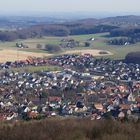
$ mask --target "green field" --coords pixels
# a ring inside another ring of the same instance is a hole
[[[16,45],[17,41],[19,43],[23,42],[21,43],[25,44],[29,46],[29,49],[21,49],[21,50],[33,52],[46,52],[42,50],[38,50],[36,47],[37,44],[43,44],[41,45],[50,44],[60,44],[62,39],[67,38],[72,39],[76,39],[74,40],[80,41],[81,44],[85,42],[89,39],[93,37],[96,39],[94,41],[90,41],[91,45],[91,47],[84,47],[80,46],[70,50],[93,49],[106,50],[111,52],[115,55],[109,56],[108,57],[115,59],[123,59],[126,55],[128,53],[134,51],[140,51],[140,43],[135,44],[126,46],[112,46],[107,44],[106,41],[112,38],[106,37],[109,33],[99,33],[97,34],[81,35],[77,35],[65,37],[47,37],[31,39],[23,40],[18,40],[11,42],[0,42],[0,49],[16,49],[15,43]],[[67,50],[69,49],[65,49],[63,53]]]
[[[43,71],[62,71],[62,67],[50,65],[47,65],[43,66],[29,66],[21,68],[11,68],[10,71],[19,72],[26,72],[24,71],[28,72],[32,72]]]

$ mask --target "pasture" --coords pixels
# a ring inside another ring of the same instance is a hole
[[[29,57],[47,57],[52,56],[55,54],[50,54],[46,52],[47,53],[41,52],[36,52],[26,51],[28,50],[24,51],[17,49],[18,50],[14,49],[13,50],[9,49],[2,49],[4,50],[0,50],[0,62],[12,61],[19,60],[25,60]],[[101,54],[99,53],[103,50],[86,49],[87,50],[83,49],[81,50],[69,50],[59,53],[60,54],[86,54],[84,53],[92,54],[94,56],[103,56],[114,55],[111,52],[107,51],[105,52],[108,54]]]
[[[107,56],[112,55],[114,54],[108,51],[106,51],[105,50],[106,54],[101,54],[99,53],[103,52],[103,50],[91,49],[78,49],[76,50],[68,50],[63,53],[68,54],[82,54],[80,55],[86,54],[90,54],[94,56]]]
[[[28,59],[26,58],[30,56],[31,57],[44,57],[45,56],[46,57],[50,55],[46,53],[42,53],[28,52],[16,50],[4,49],[5,50],[0,50],[0,62],[12,61],[19,60],[23,60]]]
[[[60,53],[59,54],[72,53],[85,53],[90,52],[95,56],[99,56],[108,57],[114,59],[124,59],[127,53],[134,51],[140,51],[140,43],[124,46],[118,46],[108,45],[106,41],[112,38],[108,37],[109,33],[99,33],[97,34],[79,35],[70,36],[64,37],[46,37],[30,39],[22,40],[18,40],[11,42],[0,42],[0,49],[2,49],[0,52],[0,61],[6,61],[18,59],[24,59],[28,56],[38,56],[38,57],[54,55],[59,55],[57,54],[49,54],[46,51],[37,49],[37,44],[40,44],[44,46],[46,44],[60,44],[62,39],[73,39],[80,42],[80,44],[84,43],[84,42],[88,41],[91,43],[90,47],[84,47],[81,45],[71,49],[62,49],[62,52]],[[27,49],[17,49],[16,47],[16,43],[22,43],[29,46],[29,48]],[[99,55],[99,53],[97,53],[97,50],[103,50],[108,52],[108,55]],[[95,38],[95,40],[93,41],[89,41],[89,39],[91,38]],[[10,52],[8,51],[9,49],[10,51]]]

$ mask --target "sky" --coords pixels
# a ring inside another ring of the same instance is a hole
[[[44,12],[84,12],[101,12],[120,13],[122,12],[127,13],[125,12],[134,13],[140,13],[140,0],[0,0],[0,13],[18,13],[19,15],[20,11],[22,15],[23,13]]]

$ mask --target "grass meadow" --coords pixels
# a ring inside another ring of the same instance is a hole
[[[18,40],[11,42],[0,42],[0,49],[11,49],[15,50],[17,49],[15,44],[18,42],[19,43],[23,42],[22,43],[29,46],[29,49],[20,49],[23,51],[33,52],[42,53],[48,53],[42,50],[37,49],[36,46],[38,44],[43,44],[41,45],[50,44],[60,44],[62,39],[67,38],[72,39],[76,39],[74,40],[80,41],[81,44],[85,42],[91,38],[95,38],[95,40],[94,41],[90,41],[91,45],[89,49],[89,47],[85,47],[81,46],[73,48],[72,51],[75,50],[81,50],[92,49],[105,50],[109,51],[114,54],[107,57],[114,59],[124,59],[127,53],[134,51],[140,51],[140,43],[135,44],[126,46],[115,46],[109,45],[107,44],[107,40],[112,39],[108,37],[109,33],[99,33],[97,34],[79,35],[70,36],[66,37],[46,37],[31,39],[22,40]],[[70,49],[63,49],[63,52],[61,53],[67,53]]]

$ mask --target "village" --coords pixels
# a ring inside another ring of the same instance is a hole
[[[91,120],[111,118],[121,120],[128,119],[136,121],[140,119],[140,65],[136,64],[127,64],[121,61],[117,61],[113,60],[100,58],[98,59],[89,54],[80,55],[72,54],[74,55],[68,54],[70,55],[64,55],[48,58],[29,58],[25,61],[20,61],[1,63],[0,66],[1,71],[0,76],[0,120],[21,120],[40,119],[50,117],[71,117],[90,118]],[[46,64],[54,65],[58,65],[64,69],[61,71],[52,71],[22,72],[18,72],[12,71],[12,68],[26,67],[31,65],[36,67],[42,65],[48,65]]]

